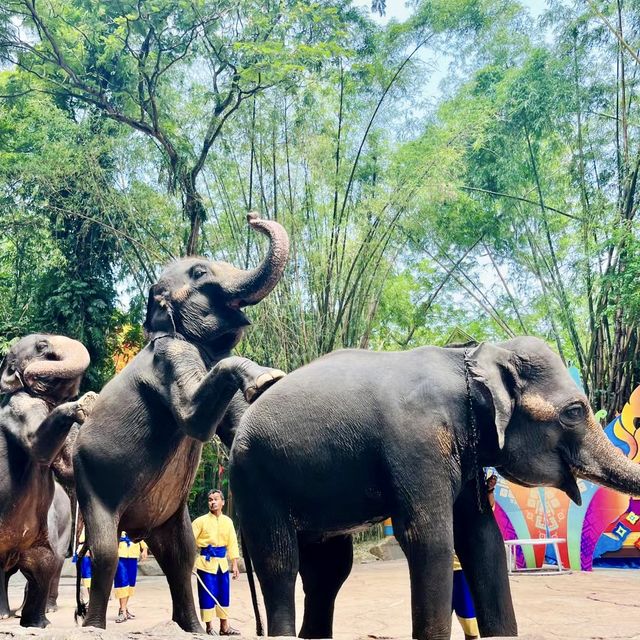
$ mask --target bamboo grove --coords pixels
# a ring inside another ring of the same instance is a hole
[[[147,289],[162,264],[179,255],[198,253],[250,267],[265,249],[245,227],[243,212],[254,209],[286,226],[293,244],[287,274],[273,295],[252,311],[253,327],[239,349],[251,358],[290,370],[335,348],[405,349],[424,344],[444,344],[456,336],[499,341],[520,334],[540,335],[579,369],[593,406],[615,414],[640,382],[640,235],[637,222],[640,151],[638,91],[640,6],[635,3],[550,1],[540,15],[512,0],[415,0],[405,20],[393,18],[391,3],[373,5],[348,1],[152,0],[6,0],[0,12],[0,350],[34,329],[65,333],[88,344],[94,364],[88,384],[96,389],[112,374],[119,355],[142,344],[140,322]]]

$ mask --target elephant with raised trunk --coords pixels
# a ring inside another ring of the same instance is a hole
[[[279,371],[262,367],[244,358],[229,355],[250,323],[241,308],[258,303],[275,287],[283,272],[288,254],[288,236],[280,224],[249,215],[249,225],[270,238],[270,248],[260,266],[245,272],[230,265],[190,256],[167,265],[149,294],[145,326],[150,342],[101,392],[90,420],[80,429],[73,460],[78,498],[86,528],[86,539],[92,555],[93,573],[89,606],[83,625],[105,628],[107,603],[118,561],[117,544],[119,532],[125,529],[131,540],[145,539],[168,579],[173,603],[173,620],[188,632],[203,632],[194,607],[191,580],[196,551],[187,506],[188,495],[199,464],[202,447],[221,425],[223,440],[230,445],[234,421],[252,400],[284,374]]]
[[[348,350],[332,353],[288,375],[250,406],[240,421],[232,449],[230,466],[231,484],[244,539],[262,587],[270,636],[295,635],[294,585],[299,572],[305,593],[301,638],[332,638],[334,600],[352,565],[351,531],[392,516],[394,532],[409,562],[413,638],[423,640],[449,639],[451,628],[452,555],[457,551],[474,599],[481,636],[512,636],[517,634],[502,538],[486,499],[481,468],[493,465],[506,478],[525,486],[558,486],[579,504],[581,496],[575,478],[586,478],[627,494],[640,495],[640,469],[611,445],[595,420],[586,398],[575,384],[559,357],[541,340],[523,337],[495,345],[484,343],[472,349],[426,347],[400,353]]]
[[[48,623],[45,613],[51,582],[58,573],[63,561],[53,548],[47,525],[47,515],[54,496],[54,477],[52,466],[62,447],[70,429],[75,422],[82,423],[90,411],[96,395],[90,392],[77,401],[69,401],[77,395],[82,377],[89,364],[89,354],[82,344],[65,336],[43,335],[30,335],[17,342],[7,354],[0,376],[0,392],[7,395],[0,412],[0,533],[0,568],[4,571],[20,570],[27,578],[28,590],[20,621],[21,626],[45,627]]]

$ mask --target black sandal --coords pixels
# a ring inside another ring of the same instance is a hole
[[[230,626],[224,631],[220,630],[220,635],[223,636],[239,636],[242,634],[238,630]]]

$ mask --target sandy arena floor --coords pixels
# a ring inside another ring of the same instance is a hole
[[[640,639],[640,571],[599,570],[594,572],[539,576],[530,575],[514,576],[511,581],[520,635],[538,638],[584,639],[588,638],[625,639]],[[354,565],[352,574],[339,595],[336,606],[335,639],[365,638],[369,635],[392,637],[410,637],[410,610],[408,573],[405,560]],[[117,601],[110,600],[107,629],[118,633],[147,630],[170,619],[171,604],[165,577],[140,577],[135,596],[131,599],[130,606],[137,619],[116,625]],[[72,578],[62,578],[58,612],[49,615],[51,622],[48,637],[65,638],[73,629],[74,583]],[[232,624],[245,635],[252,636],[255,632],[247,580],[245,574],[232,584]],[[16,618],[0,622],[0,638],[12,637],[19,628]],[[10,586],[10,597],[13,606],[21,600],[21,580],[14,580]],[[297,595],[298,617],[300,622],[303,598],[302,590],[298,584]],[[458,640],[464,637],[455,619],[451,638]]]

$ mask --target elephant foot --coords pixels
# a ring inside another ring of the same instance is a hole
[[[0,612],[0,620],[2,620],[9,619],[11,614],[9,613],[4,612]]]
[[[250,403],[254,402],[258,397],[279,380],[286,376],[285,372],[277,369],[266,369],[256,377],[253,385],[244,389],[244,396],[247,402]]]
[[[173,621],[184,631],[188,633],[203,634],[206,632],[201,625],[197,617],[195,616],[174,616]]]
[[[76,420],[79,424],[83,424],[91,413],[99,394],[90,391],[86,393],[80,398],[77,400],[75,409],[76,415]]]
[[[58,607],[57,602],[51,602],[47,604],[46,613],[56,612],[58,611]]]
[[[25,627],[46,628],[51,622],[44,615],[32,618],[31,619],[27,618],[23,615],[20,619],[20,626]]]
[[[102,629],[106,629],[106,619],[100,619],[93,617],[89,617],[88,615],[83,618],[82,627],[94,627]]]

